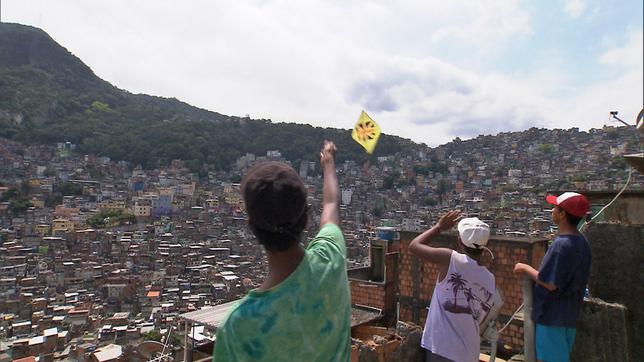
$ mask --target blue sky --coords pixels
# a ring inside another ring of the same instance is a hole
[[[625,1],[605,0],[607,1],[579,2],[586,4],[577,17],[565,12],[565,2],[552,2],[540,1],[529,4],[532,20],[533,33],[527,36],[519,36],[514,46],[508,48],[498,60],[498,71],[524,73],[541,66],[551,64],[566,72],[571,81],[580,86],[612,77],[597,60],[606,49],[626,41],[625,36],[637,30],[642,31],[642,1]],[[555,55],[562,58],[556,61],[550,58]],[[560,12],[563,6],[565,13]]]
[[[466,1],[334,1],[330,0],[270,1],[217,1],[195,0],[190,2],[139,0],[86,1],[76,0],[3,0],[2,9],[3,20],[41,27],[108,81],[130,91],[176,98],[220,113],[351,129],[363,108],[380,124],[383,131],[436,146],[457,137],[466,138],[533,127],[586,129],[618,124],[608,119],[608,112],[617,109],[625,120],[632,121],[643,105],[643,12],[641,0],[607,1],[573,0],[551,1],[492,0]]]

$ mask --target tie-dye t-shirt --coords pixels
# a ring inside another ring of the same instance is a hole
[[[346,248],[344,239],[340,228],[333,224],[326,224],[306,248],[304,257],[294,272],[278,285],[268,290],[262,291],[253,290],[236,305],[222,326],[218,330],[213,360],[218,362],[225,361],[348,361],[350,357],[350,321],[351,317],[350,296],[346,267]]]

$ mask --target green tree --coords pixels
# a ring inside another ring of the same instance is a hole
[[[621,170],[625,169],[627,165],[626,162],[622,156],[614,156],[611,161],[611,168],[618,169],[616,170]]]
[[[554,145],[546,143],[542,144],[540,144],[538,148],[541,152],[547,153],[551,153],[553,152],[555,148]]]
[[[83,187],[77,184],[76,184],[69,182],[64,182],[58,186],[58,192],[59,192],[64,196],[77,196],[82,195],[83,191]]]
[[[433,206],[437,205],[437,200],[429,196],[426,196],[423,201],[425,206]]]
[[[56,176],[56,171],[50,168],[46,168],[43,174],[46,177],[51,177]]]
[[[9,207],[10,210],[15,214],[20,214],[24,212],[31,207],[33,207],[33,204],[28,200],[24,198],[19,198],[10,202]]]
[[[235,174],[231,175],[230,181],[233,183],[240,183],[242,179],[242,176],[239,174]]]
[[[372,212],[374,216],[378,217],[379,218],[383,216],[385,209],[385,200],[382,198],[380,198],[376,203]]]
[[[383,182],[383,188],[389,190],[394,188],[394,183],[395,177],[392,175],[388,175],[384,177]]]
[[[132,214],[123,212],[123,210],[107,209],[102,209],[87,220],[88,225],[94,228],[103,228],[115,225],[124,225],[136,223],[136,217]]]
[[[14,188],[9,188],[8,190],[3,193],[2,194],[0,197],[0,202],[5,202],[15,198],[18,196],[18,191]]]
[[[451,183],[450,183],[444,179],[438,180],[437,191],[441,202],[441,204],[443,200],[443,196],[450,191],[451,191],[452,187]]]
[[[143,334],[142,337],[144,341],[152,341],[161,342],[163,335],[157,330],[153,330]]]
[[[94,101],[91,105],[91,111],[100,112],[110,112],[112,111],[110,107],[106,104],[102,102],[98,101]]]
[[[45,201],[45,206],[51,208],[61,204],[63,200],[63,195],[60,193],[53,193],[48,195]]]

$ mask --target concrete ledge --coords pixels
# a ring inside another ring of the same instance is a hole
[[[583,304],[581,314],[577,324],[577,333],[571,358],[572,361],[596,362],[605,361],[630,361],[629,350],[630,336],[627,318],[628,311],[625,306],[615,303],[607,303],[599,299],[586,299]]]

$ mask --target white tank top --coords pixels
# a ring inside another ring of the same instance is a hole
[[[479,361],[480,345],[479,324],[485,317],[492,306],[496,289],[494,277],[485,267],[478,265],[477,261],[464,254],[452,251],[449,268],[447,274],[442,281],[437,283],[433,293],[421,343],[422,347],[434,353],[457,362],[464,362]]]

